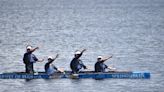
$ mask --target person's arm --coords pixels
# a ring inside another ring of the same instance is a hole
[[[82,55],[86,50],[87,49],[83,49],[78,57],[76,57],[77,59],[81,57]]]
[[[54,65],[52,63],[52,67],[56,70],[58,70],[58,68]]]
[[[87,68],[83,63],[81,60],[80,62],[79,62],[81,66],[85,69],[87,69]]]
[[[86,50],[87,49],[83,49],[81,52],[82,55]]]
[[[105,64],[103,65],[105,65],[105,69],[109,67]]]
[[[33,52],[38,49],[40,48],[38,47],[36,47],[32,49],[31,52]]]
[[[51,63],[59,57],[59,54],[57,54],[55,58],[54,58],[49,62]]]
[[[108,56],[110,57],[104,58],[103,57],[102,61],[106,61],[111,58],[112,58],[112,56]]]
[[[43,59],[39,59],[33,54],[32,53],[34,61],[39,62],[43,62],[45,60]]]
[[[57,54],[53,60],[56,60],[59,56],[59,54]]]
[[[116,70],[117,69],[112,66],[108,66],[108,69],[112,70]]]
[[[87,68],[83,63],[81,64],[84,69],[88,69]]]
[[[43,59],[38,59],[37,62],[43,62],[45,60]]]
[[[58,68],[54,65],[52,63],[52,67],[57,71],[60,72],[64,72],[64,69]]]
[[[83,68],[86,69],[88,68],[83,64]]]

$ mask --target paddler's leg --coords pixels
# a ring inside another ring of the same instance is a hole
[[[32,73],[34,73],[33,63],[32,62],[31,67]]]
[[[28,64],[28,73],[34,73],[33,67],[33,63],[29,63],[31,64]]]
[[[25,64],[25,72],[28,73],[29,73],[28,64]]]

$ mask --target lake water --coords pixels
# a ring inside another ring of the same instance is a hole
[[[163,92],[164,88],[164,47],[164,0],[0,0],[0,69],[0,73],[5,72],[24,71],[24,65],[22,59],[24,53],[25,53],[26,45],[30,44],[35,47],[36,45],[41,48],[34,53],[38,58],[44,58],[45,62],[37,63],[35,65],[35,71],[43,71],[47,56],[51,55],[55,56],[57,52],[61,55],[59,57],[54,63],[57,67],[61,67],[66,70],[70,70],[69,66],[70,62],[73,57],[76,50],[86,48],[87,50],[81,58],[86,65],[93,69],[94,64],[98,55],[108,56],[113,54],[113,58],[106,62],[107,65],[112,65],[119,70],[146,71],[151,72],[151,79],[107,79],[103,80],[85,79],[78,80],[66,79],[45,80],[41,79],[29,81],[21,80],[6,80],[0,79],[0,92],[11,92],[9,91],[25,92],[95,92]]]

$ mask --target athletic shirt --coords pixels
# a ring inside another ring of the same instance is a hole
[[[70,64],[70,69],[71,67],[72,71],[76,73],[82,68],[86,69],[86,67],[81,60],[77,58],[73,58],[73,59]]]
[[[53,65],[49,62],[45,64],[45,72],[49,75],[53,74],[56,70],[57,72],[57,68],[55,66],[51,66]]]
[[[105,72],[105,69],[109,67],[103,63],[105,61],[102,61],[98,62],[100,61],[96,62],[95,67],[95,72]]]
[[[25,64],[34,63],[39,60],[38,59],[34,54],[33,54],[28,52],[24,54],[23,60]]]

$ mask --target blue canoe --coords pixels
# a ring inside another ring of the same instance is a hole
[[[97,79],[104,79],[108,78],[121,79],[150,79],[150,72],[139,71],[135,72],[137,71],[112,71],[101,73],[96,73],[93,71],[87,71],[81,72],[77,74],[73,74],[69,71],[65,71],[64,73],[58,72],[57,72],[52,75],[47,75],[46,73],[42,72],[35,73],[33,74],[29,74],[22,72],[5,73],[0,74],[0,79],[58,79],[63,78],[78,79],[90,78]]]

